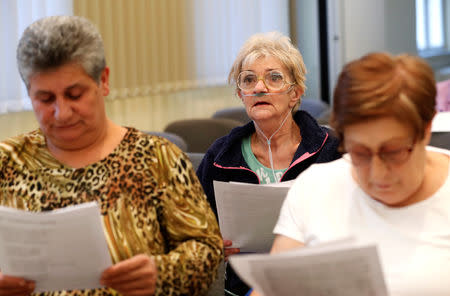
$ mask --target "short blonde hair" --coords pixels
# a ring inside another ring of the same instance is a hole
[[[436,84],[433,69],[421,58],[406,54],[394,56],[387,53],[372,53],[345,65],[338,78],[334,94],[334,98],[330,123],[340,138],[342,144],[344,136],[343,131],[347,126],[365,121],[382,117],[392,117],[410,126],[416,140],[422,140],[425,135],[426,126],[432,121],[435,111]]]
[[[306,87],[305,83],[307,71],[301,53],[291,42],[290,38],[278,32],[270,32],[266,33],[260,33],[252,35],[244,44],[241,48],[230,70],[227,83],[232,84],[236,83],[239,74],[242,70],[243,66],[249,64],[262,57],[272,56],[276,58],[285,66],[294,82],[300,89],[303,95],[305,93]],[[236,85],[236,92],[238,89]]]

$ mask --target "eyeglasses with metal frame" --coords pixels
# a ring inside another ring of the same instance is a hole
[[[277,91],[283,89],[287,85],[294,85],[294,83],[287,82],[285,78],[283,73],[277,70],[272,70],[265,73],[263,77],[259,77],[252,71],[246,70],[239,73],[237,80],[237,85],[240,90],[245,91],[250,91],[254,89],[260,80],[263,82],[267,89],[273,91]]]

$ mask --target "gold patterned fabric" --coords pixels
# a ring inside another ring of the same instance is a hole
[[[190,162],[184,154],[173,144],[161,137],[147,135],[129,127],[126,135],[119,145],[109,156],[100,161],[83,168],[75,169],[65,166],[52,157],[45,143],[45,138],[39,130],[4,141],[0,145],[0,205],[36,212],[51,210],[71,205],[94,201],[100,203],[105,235],[113,262],[115,263],[141,253],[154,256],[158,271],[156,295],[204,295],[215,277],[218,265],[222,257],[222,240],[217,223]],[[80,295],[119,295],[115,290],[104,288],[96,290],[46,292],[32,294],[45,296]]]

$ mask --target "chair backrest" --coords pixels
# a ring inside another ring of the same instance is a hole
[[[221,109],[215,112],[212,116],[212,118],[226,118],[235,120],[240,122],[244,124],[248,123],[250,120],[249,116],[248,116],[244,107],[231,107],[227,108]]]
[[[308,98],[303,98],[300,105],[299,109],[302,110],[306,111],[315,118],[318,119],[325,115],[325,114],[329,113],[330,108],[328,104],[318,99]]]
[[[316,119],[321,124],[327,124],[329,120],[330,114],[331,109],[328,104],[318,99],[308,98],[303,98],[299,110],[305,110]],[[243,124],[247,123],[251,120],[247,114],[244,107],[230,107],[228,108],[220,109],[213,114],[211,118],[227,118],[239,121]]]
[[[185,140],[183,138],[176,134],[168,132],[147,131],[146,131],[143,131],[146,133],[152,135],[160,136],[166,138],[177,146],[183,151],[186,152],[187,150],[187,144]]]
[[[241,122],[235,120],[223,118],[206,118],[202,119],[190,119],[180,120],[170,123],[165,127],[164,131],[176,134],[184,139],[187,144],[187,152],[194,152],[205,153],[214,141],[218,138],[226,135],[235,127],[242,125]]]
[[[431,137],[429,145],[437,147],[442,148],[450,149],[450,112],[437,112],[433,119],[431,132],[432,131]]]
[[[441,148],[450,149],[450,132],[432,132],[430,141],[429,145]]]
[[[206,153],[190,152],[186,152],[186,153],[190,160],[195,170],[198,168],[205,154]]]
[[[219,264],[219,265],[216,278],[211,285],[206,295],[207,296],[224,296],[225,290],[224,292],[225,286],[225,272],[226,268],[223,259]]]

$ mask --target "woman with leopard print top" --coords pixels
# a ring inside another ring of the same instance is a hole
[[[100,204],[105,236],[114,265],[106,269],[99,280],[103,288],[92,290],[55,291],[38,293],[34,291],[35,284],[32,280],[0,274],[0,295],[183,295],[204,295],[214,278],[222,255],[222,241],[216,220],[189,160],[175,145],[160,137],[143,134],[135,129],[120,126],[107,119],[103,98],[109,93],[109,70],[106,66],[101,36],[93,25],[82,17],[60,16],[41,19],[29,26],[20,40],[17,52],[19,71],[28,91],[40,129],[0,143],[0,204],[33,212],[47,211],[71,205],[94,201]]]

